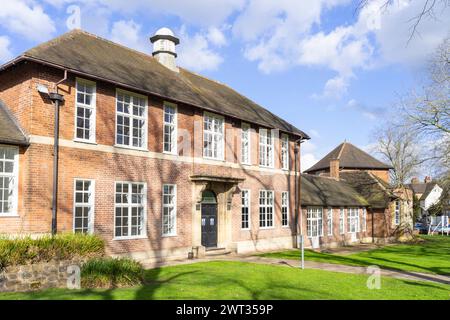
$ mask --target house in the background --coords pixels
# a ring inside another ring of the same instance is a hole
[[[367,217],[368,229],[367,234],[356,233],[360,240],[368,240],[372,239],[382,241],[394,237],[402,236],[404,232],[412,230],[413,200],[412,192],[407,188],[400,188],[389,185],[389,171],[392,167],[376,159],[367,153],[348,142],[344,142],[338,146],[305,172],[306,174],[333,178],[335,180],[344,182],[359,194],[367,203],[367,207],[368,219]]]
[[[437,182],[433,180],[430,176],[426,176],[423,182],[420,182],[418,178],[411,179],[411,183],[406,186],[413,191],[414,195],[419,202],[421,211],[420,218],[428,215],[428,211],[432,206],[436,204],[440,201],[443,194],[443,189],[439,186]],[[445,198],[444,201],[445,204]]]

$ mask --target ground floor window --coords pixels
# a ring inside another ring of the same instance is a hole
[[[339,221],[339,232],[341,235],[345,233],[345,225],[344,208],[340,208]]]
[[[281,205],[282,222],[282,226],[288,226],[289,222],[289,193],[287,192],[282,192]]]
[[[367,231],[367,209],[365,208],[363,208],[362,215],[362,230],[363,232]]]
[[[359,228],[359,221],[358,208],[349,208],[348,211],[347,223],[348,225],[348,232],[351,233],[355,233],[360,231]]]
[[[273,191],[262,190],[260,191],[259,204],[259,226],[262,228],[268,228],[273,227],[273,223],[274,201],[274,193]]]
[[[241,195],[241,228],[244,229],[250,229],[249,220],[250,222],[250,216],[249,218],[250,210],[250,191],[248,190],[242,190]]]
[[[93,233],[94,204],[94,191],[95,189],[93,180],[81,179],[75,179],[74,198],[74,207],[73,228],[74,232],[79,233]]]
[[[317,207],[307,208],[307,236],[310,237],[314,237],[323,236],[323,208]]]
[[[19,151],[17,147],[0,145],[0,216],[5,215],[17,215],[18,191],[18,166],[19,162],[18,159]]]
[[[333,212],[332,208],[328,208],[327,213],[327,222],[328,236],[332,236],[333,234]]]
[[[401,201],[397,200],[395,202],[395,212],[394,217],[395,221],[395,225],[399,225],[400,223],[400,202]]]
[[[171,236],[176,235],[176,185],[171,185],[167,184],[163,186],[163,223],[162,227],[163,229],[162,234],[165,236]]]
[[[145,207],[146,183],[116,182],[115,199],[115,237],[119,238],[124,237],[136,237],[145,235]]]

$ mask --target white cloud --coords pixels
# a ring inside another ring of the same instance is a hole
[[[303,153],[301,156],[300,162],[301,172],[303,172],[311,167],[316,163],[319,161],[313,153]]]
[[[308,131],[309,133],[312,137],[319,138],[320,136],[319,132],[318,131],[314,129],[311,129]]]
[[[372,106],[370,107],[363,103],[359,102],[355,99],[351,99],[347,102],[346,106],[347,108],[352,109],[359,112],[366,118],[370,120],[375,120],[386,115],[387,109],[383,107],[374,107]]]
[[[0,24],[12,33],[18,34],[30,40],[37,41],[45,41],[52,37],[56,30],[54,23],[50,17],[45,13],[42,7],[33,1],[19,0],[2,0],[0,14]]]
[[[0,36],[0,64],[5,62],[13,58],[13,54],[10,49],[10,39],[6,36]]]
[[[180,38],[181,38],[177,63],[181,66],[195,71],[216,70],[223,61],[222,56],[212,48],[206,36],[200,33],[197,33],[192,36],[187,33],[185,27],[182,27],[180,31]]]
[[[206,36],[209,41],[216,46],[219,47],[223,46],[227,44],[227,40],[223,32],[223,31],[216,27],[210,27],[208,31]]]
[[[111,34],[111,40],[118,43],[131,48],[144,52],[150,51],[150,45],[145,41],[145,37],[140,35],[141,26],[132,20],[126,21],[122,20],[114,23],[112,27]]]

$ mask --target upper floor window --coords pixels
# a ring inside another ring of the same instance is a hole
[[[74,232],[87,233],[93,233],[94,203],[94,180],[75,179],[74,200],[74,207],[73,228]]]
[[[208,113],[204,113],[204,131],[203,146],[204,144],[203,153],[203,157],[212,159],[223,160],[224,158],[224,118],[220,116],[215,115]]]
[[[117,96],[116,117],[116,144],[119,145],[145,149],[146,147],[146,130],[147,108],[147,101],[145,97],[126,93],[122,91],[118,91]]]
[[[289,136],[284,134],[281,137],[281,157],[282,169],[289,170]]]
[[[0,216],[7,215],[17,215],[18,193],[18,161],[19,151],[17,147],[5,146],[0,145]]]
[[[259,128],[259,164],[262,166],[269,167],[273,167],[274,157],[274,140],[271,132],[270,132],[266,129]]]
[[[400,223],[400,202],[401,201],[397,200],[396,199],[395,204],[394,221],[395,225],[399,225]]]
[[[289,192],[287,192],[283,191],[281,195],[281,214],[282,226],[286,226],[285,227],[289,225]]]
[[[164,107],[164,138],[163,136],[164,144],[164,152],[175,154],[177,153],[177,109],[176,105],[165,102]]]
[[[273,223],[274,201],[274,192],[272,191],[262,190],[260,191],[259,200],[259,226],[262,228],[268,228],[273,227]]]
[[[244,164],[250,164],[251,162],[251,155],[250,157],[251,151],[251,142],[250,129],[250,125],[243,123],[241,129],[241,162]]]
[[[91,142],[95,142],[96,116],[96,87],[94,82],[89,81],[85,80],[77,79],[76,84],[76,110],[75,133],[75,139],[83,140]]]
[[[311,207],[307,209],[307,236],[310,237],[316,237],[323,236],[323,208],[319,207]]]

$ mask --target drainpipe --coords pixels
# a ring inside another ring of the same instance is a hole
[[[296,243],[300,242],[301,260],[301,269],[304,269],[304,247],[303,226],[302,214],[301,212],[300,195],[299,197],[301,186],[301,175],[297,172],[299,171],[298,164],[299,157],[300,145],[304,140],[301,138],[295,142],[294,152],[295,156],[295,215],[296,219],[295,223],[295,227]],[[300,239],[298,236],[298,230],[297,232],[298,225],[298,221],[300,218]]]

